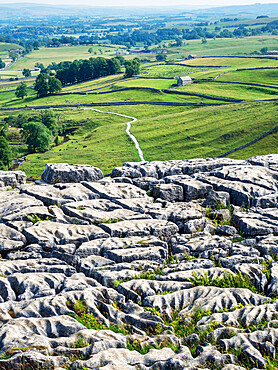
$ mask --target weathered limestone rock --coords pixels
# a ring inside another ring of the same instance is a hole
[[[214,209],[218,206],[221,206],[228,207],[228,206],[230,202],[230,197],[229,193],[225,192],[216,192],[213,190],[211,190],[208,194],[203,204],[203,207],[209,207],[213,209]]]
[[[58,317],[42,318],[22,318],[12,319],[5,323],[0,328],[0,346],[2,351],[6,351],[13,348],[19,348],[35,346],[41,346],[47,348],[51,354],[51,338],[67,337],[83,329],[85,327],[70,316],[56,316]]]
[[[54,184],[57,183],[78,183],[82,181],[95,181],[99,180],[103,178],[103,174],[101,170],[95,167],[87,165],[70,165],[66,163],[56,163],[54,164],[46,164],[44,171],[42,175],[42,178],[45,182]]]
[[[21,233],[5,225],[0,223],[0,252],[5,252],[19,249],[25,246],[26,244],[26,240],[25,236]]]
[[[35,345],[33,350],[32,348],[25,352],[18,350],[12,357],[5,360],[4,359],[0,360],[0,368],[4,370],[10,370],[12,369],[16,370],[20,370],[25,368],[44,369],[63,369],[59,366],[62,366],[68,364],[68,358],[64,356],[51,356],[45,355],[41,353],[36,350]]]
[[[48,165],[43,176],[50,182],[62,182],[50,185],[38,180],[35,184],[24,184],[24,176],[20,179],[22,190],[4,190],[2,176],[15,183],[15,173],[0,173],[0,253],[0,356],[0,369],[23,370],[31,364],[34,368],[59,369],[69,366],[73,369],[86,368],[161,370],[178,369],[198,370],[202,369],[243,370],[238,361],[243,361],[245,369],[261,369],[266,367],[267,359],[274,364],[278,342],[278,262],[278,154],[251,158],[245,161],[226,159],[201,159],[129,163],[113,170],[112,177],[102,178],[102,172],[89,166]],[[229,348],[241,353],[240,359],[226,352]],[[72,362],[73,355],[81,359]]]
[[[105,231],[98,227],[93,225],[78,225],[72,224],[54,223],[47,221],[42,221],[29,228],[25,229],[24,233],[29,243],[34,243],[47,245],[51,246],[55,244],[68,244],[72,243],[78,245],[82,243],[93,239],[109,237],[109,236]]]
[[[278,208],[270,208],[272,209],[264,210],[257,209],[254,211],[250,210],[245,212],[237,212],[233,214],[232,218],[237,228],[247,236],[253,236],[251,237],[262,235],[266,235],[271,234],[278,235]]]
[[[129,221],[125,221],[109,224],[100,224],[101,228],[113,237],[121,237],[140,236],[145,237],[143,236],[153,235],[159,237],[159,236],[168,238],[178,232],[178,227],[174,223],[166,221],[160,220],[140,220]]]
[[[4,192],[0,192],[0,218],[4,216],[7,216],[13,213],[21,212],[22,211],[26,208],[37,206],[43,206],[43,203],[35,198],[27,195],[25,194],[21,194],[20,195],[18,191],[2,191]]]
[[[120,183],[111,183],[106,185],[94,182],[82,182],[82,184],[94,193],[95,193],[97,198],[102,198],[111,200],[116,199],[126,199],[139,198],[143,198],[147,196],[145,191],[135,186],[130,184]]]
[[[0,187],[4,186],[7,187],[11,187],[13,188],[20,187],[26,183],[26,181],[27,177],[25,173],[21,171],[0,171]]]
[[[66,203],[89,200],[99,198],[99,196],[91,191],[87,188],[80,184],[57,184],[53,185],[30,185],[25,187],[22,192],[43,202],[47,206],[52,205],[56,205],[60,206]]]
[[[206,310],[210,310],[214,312],[225,309],[230,309],[236,306],[240,303],[244,305],[251,304],[258,305],[270,300],[269,298],[253,293],[249,289],[235,288],[224,288],[212,287],[198,286],[193,288],[180,291],[161,296],[159,295],[147,297],[142,302],[144,306],[158,308],[160,312],[167,313],[170,318],[173,310],[180,310],[179,315],[191,312],[195,307],[201,307]]]
[[[151,194],[155,199],[160,198],[167,201],[172,202],[179,201],[183,201],[184,198],[183,193],[183,189],[180,185],[170,184],[161,184],[154,186],[151,191]]]

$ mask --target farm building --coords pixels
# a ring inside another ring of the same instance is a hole
[[[194,59],[198,57],[196,54],[192,54],[188,55],[188,58],[186,59],[190,59],[188,60],[193,59]]]
[[[177,80],[177,85],[179,86],[183,86],[193,83],[193,82],[190,76],[182,76],[184,77],[179,77]]]

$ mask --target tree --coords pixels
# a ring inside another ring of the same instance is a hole
[[[264,47],[260,49],[261,53],[265,55],[266,53],[267,55],[268,48],[266,47]]]
[[[125,64],[125,77],[131,77],[135,75],[139,74],[140,70],[140,60],[138,58],[134,58],[133,60],[126,61]]]
[[[108,68],[107,72],[109,75],[116,74],[121,72],[121,65],[119,59],[115,58],[112,58],[107,60],[107,64]]]
[[[12,152],[6,139],[2,136],[0,136],[0,163],[2,163],[2,166],[7,167],[9,166],[12,161]]]
[[[176,45],[174,45],[178,47],[182,46],[182,39],[180,38],[176,38]]]
[[[93,51],[92,47],[91,49],[90,47],[88,50],[89,53],[92,53]]]
[[[39,118],[40,118],[40,122],[44,124],[54,136],[56,136],[58,131],[57,120],[55,116],[52,111],[53,110],[41,110]]]
[[[7,134],[9,126],[7,122],[5,120],[5,118],[3,123],[0,123],[0,137],[2,137],[6,138],[7,136]]]
[[[18,54],[14,52],[9,52],[9,58],[13,59],[11,60],[14,61],[18,58]]]
[[[125,60],[123,56],[121,55],[117,55],[115,58],[119,60],[121,66],[125,64]]]
[[[0,57],[0,69],[5,68],[5,64]]]
[[[54,94],[53,93],[61,91],[62,87],[61,81],[54,77],[49,77],[48,80],[48,91],[50,94]]]
[[[33,42],[33,46],[34,50],[38,50],[40,45],[40,42],[36,40],[36,41]]]
[[[39,122],[29,122],[23,125],[22,134],[23,138],[25,139],[28,146],[28,148],[29,152],[34,153],[37,151],[42,152],[48,150],[51,142],[51,133],[50,131],[43,123]]]
[[[164,54],[157,54],[156,56],[156,60],[159,61],[165,61],[166,59],[166,55]]]
[[[47,96],[48,90],[48,77],[46,74],[42,73],[40,73],[36,79],[34,86],[34,90],[37,91],[37,96],[39,97],[43,97]]]
[[[31,70],[29,69],[24,68],[22,74],[26,77],[30,77],[31,75]]]
[[[22,82],[17,86],[15,93],[15,94],[17,98],[24,99],[24,97],[28,95],[27,88],[27,87],[26,83]]]

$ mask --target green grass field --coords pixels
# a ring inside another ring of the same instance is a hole
[[[214,39],[216,40],[209,39],[206,44],[202,44],[201,40],[190,40],[186,42],[186,44],[181,47],[177,47],[171,48],[169,50],[171,54],[167,57],[175,58],[179,58],[186,57],[190,54],[196,54],[199,56],[212,55],[210,56],[219,55],[248,55],[255,51],[260,51],[262,47],[266,47],[270,50],[277,50],[278,46],[278,36],[264,35],[262,36],[255,36],[243,38],[223,39]]]
[[[105,47],[97,45],[91,46],[78,45],[78,46],[65,47],[51,48],[44,48],[37,50],[35,50],[28,54],[23,58],[19,59],[11,68],[13,70],[18,70],[26,68],[33,69],[36,62],[41,63],[47,66],[53,62],[57,63],[63,61],[72,61],[78,59],[88,59],[91,57],[99,57],[97,56],[110,57],[115,56],[115,49],[113,48]],[[89,48],[93,49],[92,53],[87,52]]]
[[[126,123],[128,119],[108,114],[103,114],[95,112],[91,110],[75,109],[70,110],[63,110],[64,117],[78,122],[82,120],[88,120],[88,122],[75,133],[68,142],[58,145],[46,153],[32,154],[27,157],[27,162],[20,168],[28,174],[28,176],[36,178],[40,177],[46,163],[65,162],[75,164],[88,164],[100,167],[105,173],[109,173],[115,166],[119,166],[125,161],[138,161],[139,157],[133,143],[125,133]]]
[[[220,83],[212,82],[196,83],[182,87],[179,87],[178,90],[183,91],[202,94],[207,94],[216,97],[222,97],[235,99],[250,100],[270,99],[274,98],[278,98],[278,90],[269,88],[262,87],[241,85]]]
[[[233,81],[249,83],[256,83],[268,85],[273,85],[278,86],[278,67],[277,69],[261,70],[247,71],[243,71],[231,72],[222,76],[218,79],[225,81]]]
[[[214,157],[250,141],[277,125],[277,103],[268,102],[264,103],[246,103],[238,105],[233,105],[217,107],[187,108],[175,109],[168,107],[147,109],[143,107],[139,108],[127,107],[126,112],[137,117],[141,117],[132,128],[132,132],[137,138],[143,151],[146,160],[163,160],[204,157]],[[271,135],[265,139],[267,144],[264,151],[266,155],[267,148],[271,148],[272,152],[277,153],[277,149],[275,135]],[[250,151],[247,156],[239,151],[236,155],[239,158],[245,158],[256,153],[250,146]]]
[[[199,58],[178,62],[181,64],[186,64],[194,66],[196,65],[203,66],[227,66],[232,68],[233,70],[239,68],[248,68],[263,67],[277,65],[278,67],[278,60],[271,59],[266,57],[262,58],[257,58],[253,57],[247,58],[228,58],[222,57],[216,58],[210,57],[212,58]]]
[[[260,51],[261,48],[266,47],[270,50],[274,50],[278,48],[278,36],[265,35],[242,38],[208,40],[207,44],[202,44],[201,40],[193,40],[185,41],[181,47],[168,47],[168,59],[185,58],[190,54],[197,54],[198,56],[209,55],[247,55],[255,51]],[[33,69],[36,62],[42,63],[46,66],[53,62],[70,61],[77,59],[86,59],[99,56],[108,57],[113,57],[118,47],[102,46],[98,45],[88,46],[78,45],[78,46],[51,48],[44,48],[33,51],[15,63],[11,68],[13,70],[21,70],[25,68]],[[143,53],[138,54],[125,55],[125,59],[132,59],[136,56],[147,59],[155,60],[155,54]],[[92,47],[93,51],[90,55],[88,51],[89,47]],[[179,74],[179,69],[176,74],[174,71],[174,75]],[[1,42],[0,44],[0,51],[1,53]],[[2,46],[4,49],[8,46]],[[14,45],[12,44],[4,44],[7,45]]]
[[[146,160],[163,160],[205,157],[213,157],[221,154],[233,148],[244,144],[259,136],[276,125],[277,104],[270,102],[264,103],[246,103],[234,106],[187,108],[181,107],[133,106],[125,107],[124,114],[137,117],[139,121],[132,125],[132,133],[136,136],[143,151]],[[84,119],[90,120],[84,125],[65,143],[55,147],[46,153],[32,154],[27,157],[27,161],[21,168],[29,176],[38,178],[43,170],[45,163],[54,162],[65,162],[77,164],[90,164],[101,168],[105,173],[109,173],[113,167],[121,165],[125,161],[139,161],[138,155],[133,144],[125,133],[126,123],[128,119],[81,109],[63,110],[64,116],[77,121]],[[263,154],[267,154],[270,150],[277,153],[277,135],[270,135],[265,139]],[[246,158],[257,153],[254,149],[260,142],[242,151],[236,152],[233,156],[237,158]],[[108,110],[123,114],[123,107],[113,107]]]
[[[14,98],[11,101],[9,93],[7,93],[8,97],[6,100],[3,96],[0,107],[4,108],[11,107],[22,107],[29,106],[27,107],[46,105],[56,105],[90,103],[113,102],[145,101],[172,102],[181,102],[200,103],[201,101],[211,103],[211,100],[193,96],[188,96],[172,94],[168,94],[161,92],[148,91],[139,89],[128,91],[112,92],[107,94],[87,95],[72,95],[74,94],[66,95],[54,95],[39,99],[34,96],[29,96],[23,100]]]
[[[154,77],[174,77],[189,73],[193,73],[193,72],[202,70],[203,69],[208,69],[206,68],[197,68],[199,67],[194,68],[180,65],[168,65],[164,64],[166,65],[158,65],[147,68],[141,69],[141,73],[140,74],[141,76]]]
[[[259,100],[277,98],[278,89],[213,82],[202,82],[180,87],[173,86],[175,79],[158,79],[139,78],[123,79],[123,73],[64,87],[63,92],[83,92],[95,89],[106,94],[66,95],[54,95],[38,99],[33,89],[28,89],[29,95],[25,100],[16,99],[13,91],[0,93],[0,108],[48,105],[114,102],[150,101],[165,102],[216,103],[221,101],[192,96],[173,94],[140,89],[140,87],[152,87],[160,90],[169,88],[191,93],[206,94],[219,98],[243,99],[244,103],[227,105],[190,107],[145,105],[100,107],[101,111],[108,111],[136,117],[138,121],[132,124],[131,132],[135,135],[143,151],[146,160],[163,160],[217,156],[254,139],[277,125],[277,102],[249,102],[253,100]],[[71,109],[57,110],[57,114],[62,115],[66,122],[75,122],[76,131],[71,134],[68,141],[52,148],[49,152],[28,155],[27,162],[20,167],[30,177],[39,178],[46,162],[62,162],[93,165],[101,168],[105,173],[109,173],[113,167],[121,165],[125,161],[138,161],[139,157],[134,145],[125,132],[126,124],[130,119],[104,113],[98,113],[90,109],[75,108]],[[224,71],[230,72],[219,78],[228,81],[233,81],[277,85],[277,70],[234,71],[239,68],[273,65],[273,61],[268,59],[208,58],[188,61],[193,64],[230,66],[222,69],[216,68],[211,71],[196,72],[191,75],[200,78],[209,74],[216,75]],[[274,133],[250,147],[232,154],[234,158],[245,158],[259,154],[277,153],[278,134]],[[189,67],[163,64],[150,67],[153,73],[164,73],[171,76],[175,75],[176,67],[181,70],[195,69]],[[27,150],[26,145],[13,146],[14,158],[26,154]],[[17,82],[0,84],[0,91],[16,88]],[[134,87],[139,89],[108,93],[113,90],[125,87]],[[19,113],[0,111],[0,122],[5,115]],[[28,80],[29,87],[33,80]],[[30,109],[28,114],[35,114]]]
[[[0,42],[0,51],[2,55],[9,55],[8,54],[8,52],[12,49],[23,49],[23,47],[17,44],[13,43],[6,43]],[[2,53],[3,51],[3,54]]]

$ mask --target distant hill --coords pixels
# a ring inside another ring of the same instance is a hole
[[[254,16],[265,15],[274,17],[278,15],[278,3],[273,3],[265,4],[255,3],[257,4],[247,5],[227,6],[204,9],[200,9],[193,12],[196,14],[221,15],[230,16],[240,16],[244,15],[244,16],[248,15],[254,17]]]
[[[250,16],[251,18],[259,15],[278,16],[278,3],[259,4],[236,6],[229,6],[201,9],[196,9],[192,10],[192,8],[183,6],[159,7],[151,8],[153,7],[94,7],[84,6],[80,7],[72,6],[66,6],[60,5],[56,6],[47,4],[25,3],[8,3],[6,4],[0,4],[0,10],[1,18],[26,17],[34,17],[57,16],[57,14],[67,16],[112,16],[147,15],[162,14],[160,15],[173,14],[178,14],[186,12],[188,14],[215,16],[224,16],[243,17]]]

